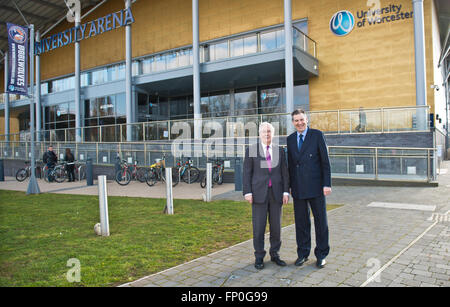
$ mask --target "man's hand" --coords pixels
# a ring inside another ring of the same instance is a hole
[[[326,196],[330,195],[332,191],[330,187],[324,187],[323,190],[324,195]]]
[[[283,195],[283,205],[288,204],[289,200],[289,195]]]
[[[251,205],[253,203],[253,199],[252,195],[246,195],[245,198],[245,200],[249,202]]]

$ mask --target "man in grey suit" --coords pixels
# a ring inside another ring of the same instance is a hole
[[[260,269],[264,269],[264,264],[263,260],[266,253],[264,249],[264,242],[265,230],[267,222],[267,216],[269,216],[270,234],[270,249],[269,253],[272,261],[281,266],[287,265],[278,255],[281,245],[281,227],[282,205],[288,203],[289,199],[289,175],[286,160],[285,153],[283,149],[272,143],[272,139],[274,134],[274,127],[269,123],[265,122],[260,125],[259,132],[260,136],[259,143],[251,145],[247,148],[244,161],[243,180],[243,193],[246,199],[252,206],[253,239],[253,243],[255,251],[255,268]]]

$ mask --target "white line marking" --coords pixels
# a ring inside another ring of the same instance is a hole
[[[383,271],[396,260],[408,249],[424,236],[426,233],[438,223],[438,221],[436,221],[430,226],[420,235],[405,248],[398,254],[392,258],[392,259],[376,272],[359,287],[364,287],[371,282]]]
[[[368,205],[368,207],[370,207],[389,208],[394,209],[417,210],[422,211],[435,211],[436,207],[435,205],[425,205],[413,204],[397,203],[377,202],[373,202]]]

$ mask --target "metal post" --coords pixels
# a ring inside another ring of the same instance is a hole
[[[286,94],[286,113],[292,113],[294,109],[293,78],[293,40],[292,36],[293,31],[292,20],[292,15],[291,0],[284,0],[284,21],[285,43],[285,72]],[[290,131],[294,129],[291,124]]]
[[[130,125],[132,122],[132,62],[132,52],[131,47],[132,49],[131,40],[131,25],[127,24],[125,27],[126,51],[126,69],[125,76],[126,76],[125,80],[126,102],[126,114],[127,134],[126,141],[132,141],[132,130]],[[131,0],[125,0],[125,9],[131,8]]]
[[[212,192],[211,194],[212,184],[212,163],[207,163],[206,172],[206,202],[210,202],[211,200]]]
[[[378,148],[375,148],[375,180],[378,180]]]
[[[427,106],[426,93],[426,74],[425,41],[424,18],[423,0],[412,0],[413,6],[414,35],[415,63],[416,89],[416,106]],[[425,118],[424,109],[420,109],[418,113],[417,120],[417,124],[418,130],[425,130],[426,128],[425,124],[428,118]]]
[[[75,35],[75,47],[74,45],[75,51],[75,129],[75,141],[78,143],[82,141],[81,132],[81,92],[80,69],[80,43],[78,39],[78,29],[80,25],[81,20],[79,14],[76,14],[75,27],[76,28]]]
[[[39,194],[40,190],[35,176],[36,161],[35,156],[35,113],[34,98],[35,100],[34,91],[34,25],[32,24],[29,26],[30,30],[30,55],[29,53],[30,61],[30,90],[29,94],[30,98],[30,123],[31,145],[31,174],[29,184],[27,190],[27,194]]]
[[[5,101],[4,119],[5,121],[5,141],[9,142],[10,140],[10,120],[9,101],[9,93],[6,91],[9,77],[8,73],[8,69],[9,61],[8,52],[5,52],[4,63],[4,77]]]
[[[42,124],[41,109],[42,111],[41,104],[41,86],[40,65],[40,55],[36,53],[36,59],[35,57],[36,63],[36,88],[35,92],[36,98],[36,127],[37,141],[40,142],[41,140],[41,128]],[[38,29],[36,32],[36,40],[39,44],[40,40],[40,33]]]
[[[172,169],[173,168],[169,167],[165,169],[166,183],[166,197],[167,201],[166,202],[165,213],[172,215],[174,214],[173,204],[173,200],[172,173]]]
[[[198,0],[192,0],[192,16],[193,38],[193,93],[194,115],[194,139],[197,140],[201,139],[202,135],[201,126],[201,121],[200,98],[201,95],[200,90],[200,68],[199,45],[199,19]]]
[[[108,202],[107,189],[107,182],[105,174],[100,176],[98,176],[98,182],[99,204],[100,217],[101,231],[101,235],[104,236],[110,236],[109,227]]]
[[[91,157],[88,157],[86,161],[86,178],[87,186],[92,186],[93,184],[93,166]]]

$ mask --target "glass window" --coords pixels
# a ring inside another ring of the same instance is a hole
[[[99,113],[98,106],[98,98],[93,98],[95,99],[85,100],[85,118],[88,118],[97,117]]]
[[[92,83],[93,85],[105,83],[107,80],[107,70],[105,69],[98,69],[100,70],[93,71],[92,74]]]
[[[210,109],[213,114],[213,116],[219,117],[221,116],[225,116],[229,115],[230,107],[230,95],[227,91],[226,93],[219,93],[215,95],[214,94],[210,96],[210,100],[209,101],[210,105]]]
[[[240,39],[235,39],[230,41],[230,45],[231,57],[240,56],[242,56],[244,53],[244,42],[243,38],[238,38]]]
[[[276,41],[276,31],[272,31],[268,32],[264,32],[260,34],[261,44],[261,51],[265,51],[272,50],[277,48]]]
[[[237,90],[235,93],[235,110],[236,115],[242,115],[257,114],[257,93],[256,89],[251,89],[249,90]]]
[[[141,62],[142,68],[142,72],[143,74],[147,74],[151,73],[152,69],[152,66],[154,59],[153,57],[149,57],[151,58],[147,58],[142,61]]]
[[[275,88],[271,88],[261,89],[260,92],[260,114],[279,113],[281,112],[282,108],[282,92],[281,87],[277,87]]]
[[[111,98],[110,96],[105,96],[107,97],[96,98],[98,106],[99,106],[99,116],[103,117],[104,116],[114,116],[114,103]]]
[[[45,95],[49,93],[48,88],[48,82],[45,82],[41,84],[41,95]]]
[[[213,47],[214,50],[214,58],[213,56],[212,60],[217,60],[225,58],[229,57],[228,56],[228,41],[226,41],[224,42],[215,44],[210,46],[211,48],[211,52]],[[212,56],[211,54],[209,55]]]
[[[115,97],[115,103],[116,115],[117,117],[126,116],[126,100],[125,93],[120,93],[122,94],[117,94]]]
[[[58,122],[63,121],[67,121],[68,119],[68,105],[65,103],[63,103],[55,106],[56,114],[56,121]]]
[[[75,103],[76,102],[72,101],[70,103],[69,101],[68,108],[68,119],[71,120],[75,120],[75,114],[76,116],[75,107]]]
[[[157,71],[161,71],[166,70],[166,56],[164,55],[157,55],[159,56],[155,56],[154,59],[152,70],[156,72]]]
[[[131,66],[132,72],[132,76],[140,75],[139,74],[139,62],[141,61],[133,61],[132,64],[132,68]],[[124,79],[125,77],[125,66],[124,68]]]
[[[91,85],[91,72],[84,72],[86,73],[81,73],[80,79],[81,87],[82,87],[86,86]]]
[[[192,54],[192,50],[190,49],[186,49],[179,51],[179,67],[187,66],[191,64],[190,57],[191,59]]]
[[[285,43],[284,36],[284,30],[278,30],[277,32],[276,30],[277,44],[277,48],[284,48],[284,41]]]
[[[209,97],[207,96],[203,97],[201,97],[200,104],[201,112],[203,117],[211,117],[210,110]]]
[[[178,67],[178,52],[172,52],[166,55],[167,70],[168,69],[173,69]]]
[[[255,35],[246,37],[243,39],[244,43],[244,54],[249,54],[256,53],[257,51],[257,36]]]

